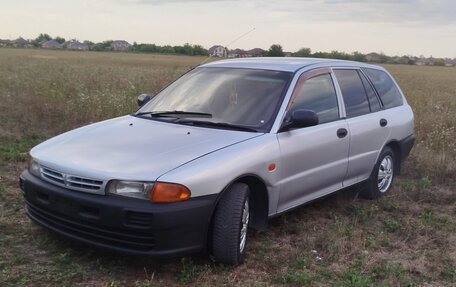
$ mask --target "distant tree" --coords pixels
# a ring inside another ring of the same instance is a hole
[[[361,53],[356,51],[356,52],[353,53],[351,58],[353,59],[351,60],[362,62],[367,62],[366,55],[365,55]]]
[[[164,46],[159,46],[155,44],[149,44],[143,43],[139,44],[134,42],[130,49],[131,51],[143,53],[157,53],[172,54],[195,55],[207,55],[207,50],[203,46],[199,45],[192,45],[187,43],[182,46],[172,46],[168,45]]]
[[[319,51],[320,52],[316,52],[312,54],[313,57],[318,58],[329,58],[329,54],[328,53]]]
[[[298,52],[293,53],[293,56],[296,57],[309,57],[313,54],[311,54],[311,49],[309,48],[302,48],[297,51]]]
[[[398,64],[409,64],[409,57],[404,55],[404,56],[399,57],[399,59],[397,61]]]
[[[161,52],[167,54],[172,54],[176,53],[176,52],[172,46],[168,45],[161,47]]]
[[[205,49],[205,48],[200,45],[193,45],[193,55],[198,55],[203,56],[208,54],[208,50]]]
[[[182,54],[187,55],[193,55],[193,47],[188,43],[187,43],[182,47],[181,52],[182,50]]]
[[[267,53],[267,56],[272,57],[283,57],[285,55],[283,51],[282,46],[278,44],[272,44]]]
[[[346,53],[337,51],[338,50],[334,50],[329,53],[328,58],[336,59],[349,60],[350,60],[350,55]]]
[[[434,66],[445,66],[445,61],[442,59],[438,59],[434,62]]]
[[[312,54],[313,57],[318,58],[329,58],[334,59],[351,60],[363,62],[366,62],[366,55],[363,54],[359,52],[355,52],[351,54],[334,50],[330,52],[316,52]]]
[[[52,39],[53,38],[49,35],[45,33],[40,33],[38,37],[31,41],[32,45],[39,47],[41,42],[46,41],[48,41]]]
[[[100,43],[97,43],[93,45],[91,50],[96,51],[106,51],[111,49],[111,45],[113,41],[112,40],[108,40]]]
[[[136,44],[138,45],[131,47],[132,51],[148,53],[157,53],[161,50],[160,49],[157,45],[153,44]]]
[[[390,57],[386,55],[383,52],[379,54],[379,62],[381,63],[385,63],[389,61],[390,59]]]
[[[57,37],[54,38],[54,40],[61,44],[65,42],[66,41],[65,38],[57,36]]]

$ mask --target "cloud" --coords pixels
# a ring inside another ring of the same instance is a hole
[[[456,23],[456,1],[452,0],[436,0],[432,1],[422,0],[319,0],[306,0],[302,1],[294,0],[284,0],[280,1],[268,0],[261,1],[249,1],[256,3],[256,8],[261,11],[273,11],[277,13],[281,12],[295,19],[305,19],[317,21],[332,22],[372,22],[414,25],[451,25]]]
[[[412,25],[448,25],[456,23],[456,1],[452,0],[436,0],[432,1],[424,0],[280,0],[254,0],[250,1],[230,0],[115,0],[125,4],[138,5],[171,5],[184,7],[192,5],[204,5],[205,8],[218,4],[227,4],[236,2],[237,7],[234,11],[239,10],[235,13],[243,14],[248,10],[252,13],[267,13],[279,15],[283,17],[301,18],[320,21],[333,22],[371,22],[394,23]]]
[[[340,18],[345,19],[352,17],[357,20],[366,21],[392,22],[399,23],[413,23],[417,24],[421,23],[432,24],[446,24],[455,23],[456,19],[456,3],[452,0],[437,0],[433,1],[417,0],[407,0],[395,1],[391,0],[375,1],[366,1],[352,0],[348,1],[332,0],[326,0],[324,5],[328,5],[341,12],[337,13]]]
[[[241,0],[121,0],[122,2],[132,4],[149,4],[162,5],[176,3],[185,3],[190,4],[200,2],[207,2],[205,3],[214,2],[237,2]]]
[[[224,3],[235,2],[239,5],[239,13],[242,13],[241,8],[248,6],[252,6],[262,11],[270,9],[285,11],[308,16],[307,12],[313,12],[315,17],[322,14],[334,16],[327,21],[342,19],[352,18],[362,20],[374,20],[383,19],[397,21],[417,20],[424,21],[441,20],[453,22],[456,21],[456,1],[452,0],[436,0],[432,1],[424,0],[253,0],[249,1],[231,0],[114,0],[125,4],[139,4],[162,5],[174,4],[187,5],[202,4],[206,6],[213,4],[224,2]]]

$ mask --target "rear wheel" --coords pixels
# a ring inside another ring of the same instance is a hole
[[[241,183],[234,183],[223,195],[218,204],[214,214],[213,225],[213,233],[212,252],[216,261],[226,264],[235,265],[242,263],[244,258],[247,240],[247,234],[250,217],[249,187],[245,184]]]
[[[376,164],[369,179],[366,183],[365,189],[361,191],[360,196],[367,199],[375,199],[380,197],[387,193],[391,187],[393,182],[394,177],[394,173],[395,159],[393,151],[390,147],[385,147],[382,151]]]

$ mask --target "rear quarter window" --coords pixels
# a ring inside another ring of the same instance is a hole
[[[381,106],[376,93],[373,88],[364,75],[360,72],[359,71],[359,75],[361,79],[365,90],[368,97],[370,108],[371,112],[376,112],[381,110]]]
[[[396,85],[391,78],[386,72],[379,70],[368,68],[363,68],[364,73],[365,73],[372,83],[374,87],[379,95],[385,109],[386,108],[391,108],[402,105],[403,103],[402,95]]]

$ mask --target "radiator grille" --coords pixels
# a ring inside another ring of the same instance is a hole
[[[40,170],[41,170],[41,175],[43,179],[51,183],[71,189],[79,191],[91,193],[104,194],[104,181],[72,175],[64,173],[42,166]]]

